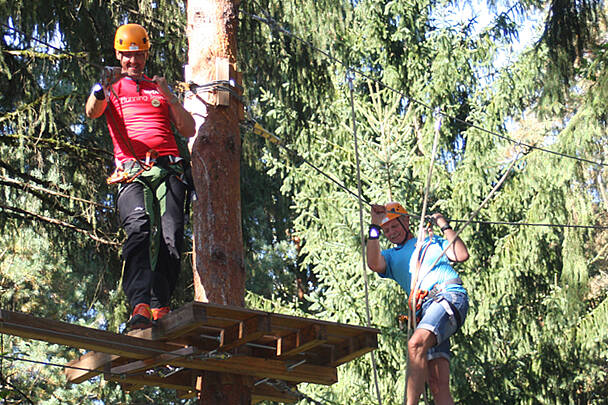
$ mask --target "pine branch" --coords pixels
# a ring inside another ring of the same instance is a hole
[[[87,58],[87,54],[85,52],[81,52],[73,54],[51,54],[44,52],[38,52],[29,48],[24,50],[2,50],[6,53],[15,56],[24,57],[28,57],[36,59],[43,59],[55,61],[59,60],[68,59],[72,59],[75,57],[85,59]]]
[[[88,230],[83,229],[69,223],[53,218],[45,216],[15,207],[11,207],[1,204],[0,205],[0,209],[10,212],[18,214],[17,217],[34,219],[69,229],[83,234],[100,243],[108,245],[118,246],[121,244],[118,242],[100,237]]]
[[[33,176],[16,170],[9,164],[0,159],[0,167],[6,170],[13,176],[19,177],[38,184],[42,185],[47,188],[55,187],[59,189],[65,193],[69,192],[67,190],[63,190],[55,184],[46,180],[40,179]]]
[[[55,150],[70,150],[75,152],[82,156],[92,152],[94,154],[94,158],[103,161],[104,161],[113,154],[103,149],[91,147],[82,148],[72,144],[55,139],[49,138],[37,138],[19,134],[10,135],[4,134],[0,136],[0,140],[7,140],[11,142],[14,142],[20,139],[26,139],[38,143],[46,143],[52,145],[56,145],[52,148]]]
[[[55,191],[45,188],[36,186],[20,181],[3,176],[0,176],[0,183],[7,185],[17,186],[23,189],[30,189],[57,196],[88,204],[104,209],[110,210],[114,210],[114,208],[94,201],[84,199],[59,192]]]
[[[75,212],[64,207],[56,200],[51,198],[43,192],[25,187],[23,186],[19,186],[18,189],[25,191],[37,198],[44,203],[46,203],[52,207],[56,210],[64,214],[79,220],[81,220],[88,221],[75,213]],[[0,178],[0,184],[6,185],[10,187],[15,187],[16,183],[12,182],[8,182],[2,181],[2,178]]]
[[[31,404],[34,405],[35,403],[24,393],[20,390],[14,385],[10,383],[0,374],[0,379],[2,384],[7,386],[11,388],[17,393]]]
[[[7,113],[0,117],[0,123],[7,120],[10,120],[18,116],[25,111],[29,109],[33,110],[37,110],[38,108],[45,98],[47,98],[51,101],[56,100],[64,100],[68,95],[52,97],[49,97],[47,93],[43,93],[42,95],[33,101],[27,104],[23,104],[18,106],[15,110]]]

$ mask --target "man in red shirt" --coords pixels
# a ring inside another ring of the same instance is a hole
[[[125,261],[123,288],[133,310],[132,315],[127,324],[128,329],[146,328],[169,312],[169,302],[176,283],[181,265],[180,261],[184,224],[185,185],[183,181],[184,161],[180,156],[171,127],[171,122],[183,137],[192,137],[195,133],[195,122],[189,112],[185,110],[169,87],[164,77],[156,76],[150,78],[143,74],[151,45],[146,30],[139,24],[127,24],[117,28],[114,46],[117,59],[120,63],[120,73],[113,74],[103,85],[96,84],[87,100],[85,108],[87,117],[95,119],[105,114],[113,143],[116,172],[108,179],[108,183],[120,183],[117,203],[122,225],[127,235],[122,254]]]

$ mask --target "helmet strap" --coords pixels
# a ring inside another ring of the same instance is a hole
[[[404,225],[401,220],[401,217],[400,217],[396,219],[401,225],[402,226],[406,233],[404,239],[400,244],[402,244],[413,238],[413,236],[409,228]]]

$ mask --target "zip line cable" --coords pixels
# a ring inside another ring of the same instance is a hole
[[[429,109],[433,109],[424,103],[408,96],[404,93],[363,72],[349,66],[344,62],[309,42],[293,34],[282,27],[260,7],[264,13],[268,15],[268,20],[240,9],[242,13],[258,21],[262,22],[277,30],[302,42],[358,75],[373,81],[379,85],[388,89]],[[359,196],[335,179],[325,173],[310,161],[300,156],[280,142],[279,138],[265,130],[254,120],[250,117],[254,124],[250,129],[255,133],[264,137],[275,143],[292,155],[304,162],[320,174],[354,197],[359,199]],[[544,223],[537,223],[502,221],[485,221],[473,220],[469,222],[475,224],[519,226],[549,227],[591,229],[608,229],[608,226],[579,225]],[[442,116],[456,121],[490,134],[529,148],[539,150],[596,165],[608,166],[608,164],[596,162],[548,150],[523,143],[485,129],[476,125],[441,112]],[[74,58],[82,61],[83,57],[56,47],[43,40],[30,36],[18,29],[1,22],[0,25],[23,36],[60,52],[64,52]],[[104,66],[85,60],[90,66],[104,70]],[[454,219],[448,218],[450,222],[464,223],[468,220]],[[219,90],[229,90],[230,86],[226,89],[224,82],[216,84],[223,87]],[[363,202],[371,207],[371,203],[363,197]],[[419,219],[421,217],[414,214],[408,214],[413,218]],[[206,88],[206,84],[198,87]]]
[[[350,100],[352,127],[357,173],[357,188],[358,194],[357,199],[359,204],[360,234],[361,246],[362,266],[364,283],[365,303],[367,322],[367,326],[371,328],[371,318],[369,298],[369,292],[366,259],[366,251],[364,231],[363,209],[362,192],[360,170],[360,162],[358,150],[358,145],[356,119],[354,100],[354,91],[352,77],[348,76],[347,79],[349,84],[350,94]],[[377,366],[373,349],[371,352],[371,357],[373,368],[374,381],[379,405],[382,405],[382,399],[378,379]]]
[[[360,76],[372,81],[385,88],[431,111],[434,109],[424,102],[406,94],[405,93],[358,69],[354,68],[326,51],[321,49],[298,35],[292,33],[279,24],[275,19],[270,16],[270,13],[254,1],[258,6],[266,18],[241,10],[239,11],[255,20],[265,24],[277,31],[297,40],[336,63]],[[484,128],[478,125],[451,115],[444,112],[439,113],[446,118],[452,119],[456,122],[518,145],[520,145],[565,158],[571,159],[599,166],[608,166],[608,163],[598,162],[588,159],[570,155],[518,141],[509,137]]]
[[[509,167],[505,171],[502,177],[475,211],[470,214],[469,219],[464,225],[457,230],[453,239],[444,249],[427,271],[435,267],[440,259],[453,244],[453,243],[460,234],[472,221],[479,213],[481,210],[489,201],[504,182],[508,176],[511,172],[515,164],[524,154],[520,152],[512,161]]]
[[[318,173],[355,198],[359,199],[359,196],[342,183],[325,172],[309,160],[298,154],[298,152],[289,147],[277,136],[264,128],[249,114],[249,120],[241,126],[257,135],[261,136],[285,151],[295,159],[308,165]],[[466,219],[445,218],[450,222],[459,223],[466,223],[482,225],[528,226],[537,227],[550,227],[561,228],[584,229],[594,229],[601,230],[608,229],[608,226],[592,225],[583,225],[552,223],[539,223],[506,221],[497,221]],[[396,214],[406,216],[420,220],[421,216],[413,213],[403,214],[396,212],[390,212]],[[371,207],[371,202],[361,195],[361,202]]]
[[[280,138],[262,127],[257,121],[250,116],[248,121],[243,126],[255,134],[261,136],[285,151],[294,158],[299,161],[305,163],[318,173],[323,176],[336,185],[341,189],[359,200],[359,196],[338,180],[337,180],[326,173],[308,159],[304,158],[295,151],[284,144]],[[365,198],[361,197],[361,201],[371,207],[371,203]]]

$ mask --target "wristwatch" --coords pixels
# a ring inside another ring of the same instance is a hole
[[[440,228],[442,232],[444,232],[449,229],[451,230],[452,228],[448,222],[447,224]]]
[[[100,83],[96,83],[92,88],[91,92],[95,97],[98,100],[104,100],[105,98],[105,93],[103,88]]]
[[[381,227],[375,224],[370,224],[368,230],[368,239],[374,240],[379,238],[382,231]]]

